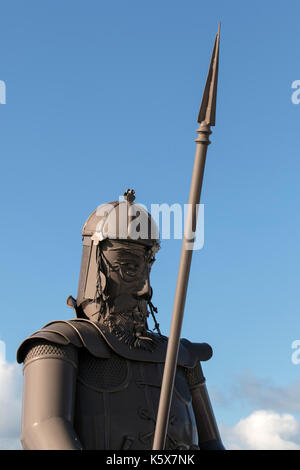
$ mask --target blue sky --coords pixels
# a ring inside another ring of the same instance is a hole
[[[299,79],[299,2],[189,1],[69,1],[12,1],[1,2],[0,55],[0,79],[6,82],[6,105],[0,105],[1,142],[1,273],[2,310],[0,337],[6,344],[8,362],[13,362],[18,345],[22,339],[51,320],[71,318],[73,312],[64,304],[68,294],[76,295],[81,253],[81,228],[88,215],[101,203],[117,199],[127,188],[134,187],[138,203],[187,203],[195,149],[196,121],[218,23],[222,21],[217,118],[209,149],[201,202],[205,204],[205,244],[203,250],[194,253],[182,335],[194,341],[207,341],[214,347],[214,358],[204,366],[218,420],[229,427],[261,406],[258,397],[249,396],[249,386],[236,391],[250,377],[264,384],[264,390],[272,388],[285,393],[299,381],[300,366],[291,363],[291,342],[300,338],[299,323],[299,204],[299,134],[300,106],[292,103],[292,82]],[[159,307],[159,322],[166,335],[169,329],[181,246],[180,241],[164,241],[153,270],[154,303]],[[273,410],[290,412],[300,418],[295,403],[280,409]]]

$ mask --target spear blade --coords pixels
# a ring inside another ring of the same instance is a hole
[[[206,157],[207,148],[210,143],[209,136],[211,133],[210,127],[215,125],[218,70],[219,54],[220,24],[219,24],[208,75],[198,118],[200,125],[197,132],[199,134],[196,140],[196,152],[189,198],[188,209],[185,226],[175,295],[172,318],[162,384],[154,438],[153,445],[153,450],[163,450],[165,446],[171,404],[173,393],[183,317],[193,250],[194,237],[191,242],[190,232],[196,229],[198,207],[200,200]]]
[[[214,46],[210,64],[209,70],[205,87],[202,100],[198,117],[198,123],[204,121],[211,126],[215,126],[216,110],[217,88],[218,77],[219,59],[219,54],[220,32],[221,23],[220,23]]]

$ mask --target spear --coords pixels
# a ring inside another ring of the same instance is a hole
[[[188,211],[186,219],[175,296],[172,317],[160,398],[153,444],[153,450],[164,450],[171,403],[173,393],[181,331],[186,297],[192,257],[195,237],[191,238],[191,233],[195,232],[197,221],[197,214],[200,201],[201,192],[206,158],[207,148],[210,143],[209,136],[212,133],[210,127],[215,125],[218,70],[219,57],[220,23],[215,41],[208,75],[198,117],[199,127],[197,131],[198,135],[196,139],[196,151],[189,198],[188,205]]]

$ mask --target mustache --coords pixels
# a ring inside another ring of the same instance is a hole
[[[113,298],[111,302],[110,309],[112,313],[120,313],[125,312],[129,313],[135,311],[133,310],[137,310],[142,313],[146,314],[148,301],[150,300],[150,296],[147,294],[140,296],[133,294],[125,293]]]

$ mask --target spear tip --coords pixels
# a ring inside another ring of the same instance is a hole
[[[200,109],[198,117],[198,124],[204,121],[211,126],[215,126],[216,110],[217,87],[218,77],[219,53],[220,32],[221,26],[221,22],[219,22],[218,28],[218,32],[215,40],[214,47],[211,59],[210,66],[205,87]]]

